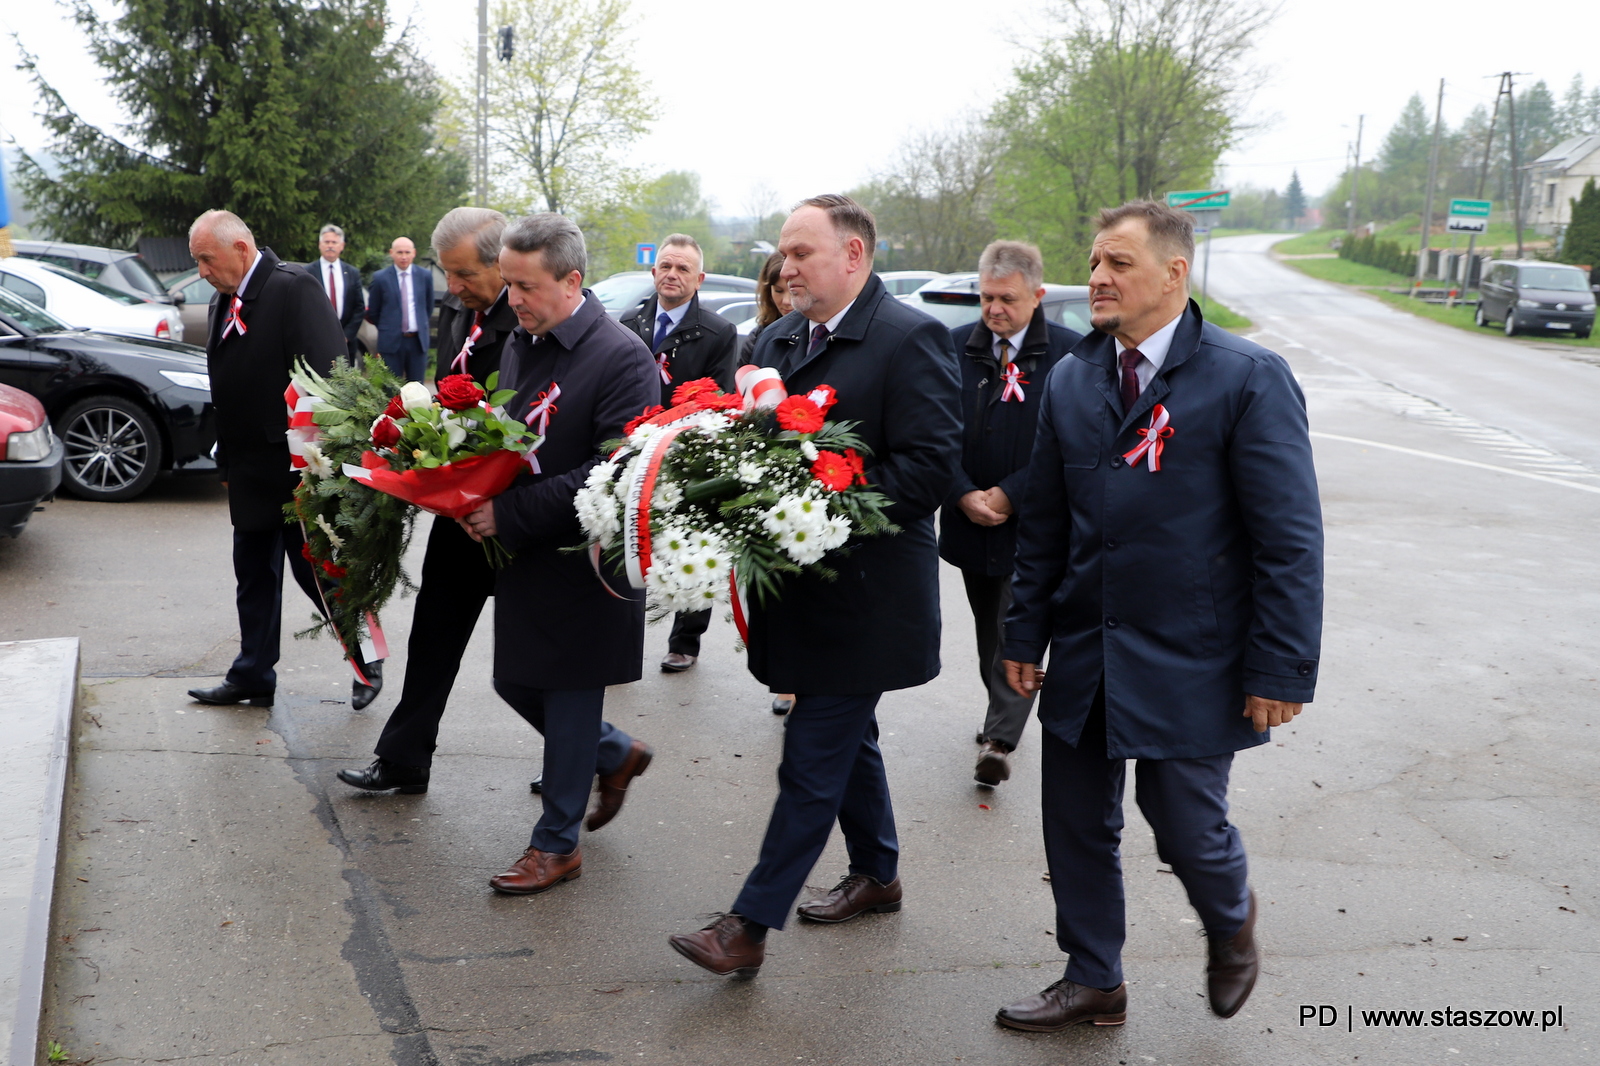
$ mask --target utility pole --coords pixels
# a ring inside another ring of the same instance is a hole
[[[1485,143],[1483,157],[1475,197],[1480,200],[1483,196],[1492,152],[1493,139],[1502,94],[1497,92]],[[1470,233],[1469,240],[1460,286],[1463,291],[1474,287],[1473,272],[1476,266],[1475,253],[1476,233]]]
[[[1507,98],[1510,147],[1512,193],[1514,222],[1517,245],[1517,258],[1522,258],[1524,250],[1523,245],[1521,194],[1522,176],[1520,172],[1519,164],[1514,102],[1513,73],[1508,71],[1502,74],[1502,90]]]
[[[1360,168],[1360,160],[1362,133],[1364,126],[1364,114],[1358,117],[1358,131],[1355,146],[1354,165],[1352,173],[1352,180],[1348,216],[1347,231],[1353,235],[1355,230],[1355,224]]]
[[[1442,103],[1444,92],[1445,80],[1441,77],[1436,107],[1436,117],[1431,148],[1422,224],[1417,274],[1412,290],[1413,298],[1420,289],[1427,267],[1439,151],[1442,123]]]
[[[478,55],[476,115],[475,192],[476,206],[488,207],[488,47],[488,0],[478,0]]]

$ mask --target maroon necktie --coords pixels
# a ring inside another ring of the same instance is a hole
[[[1143,355],[1136,349],[1124,349],[1120,356],[1121,376],[1120,387],[1125,416],[1130,412],[1137,401],[1140,391],[1136,368]]]
[[[808,349],[808,356],[816,353],[831,334],[825,324],[818,324],[813,329]]]

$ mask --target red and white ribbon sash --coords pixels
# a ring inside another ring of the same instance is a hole
[[[1001,402],[1025,402],[1025,395],[1021,386],[1030,384],[1029,380],[1021,377],[1021,369],[1017,363],[1011,362],[1004,368],[1003,375],[1005,384],[1000,398]]]
[[[236,331],[242,338],[247,332],[247,328],[241,317],[242,299],[235,293],[230,305],[220,339],[226,339],[232,331]]]
[[[452,373],[466,373],[470,351],[483,334],[483,328],[480,315],[467,337],[460,351],[451,364]]]
[[[643,589],[651,566],[652,545],[650,523],[650,512],[654,487],[663,461],[671,444],[689,426],[677,425],[668,427],[645,443],[631,472],[623,517],[624,559],[628,579],[632,588]]]
[[[306,468],[305,449],[308,444],[315,444],[319,436],[319,431],[314,421],[314,412],[320,401],[310,394],[301,393],[298,387],[291,382],[284,395],[288,416],[287,442],[291,458],[291,471],[298,472]]]
[[[531,470],[534,474],[542,473],[536,454],[546,435],[550,417],[557,412],[556,402],[562,393],[558,384],[553,382],[550,389],[539,393],[538,399],[524,419],[525,423],[539,435],[539,440],[533,443],[525,455]]]
[[[1144,439],[1136,446],[1123,455],[1131,468],[1137,465],[1141,458],[1146,460],[1148,470],[1153,473],[1161,470],[1161,456],[1165,448],[1165,441],[1173,435],[1175,431],[1169,424],[1170,416],[1162,404],[1156,404],[1151,413],[1151,422],[1149,427],[1137,429],[1137,433]]]
[[[656,355],[656,361],[661,380],[665,384],[670,384],[673,378],[668,368],[668,353],[664,351]]]
[[[744,365],[737,369],[735,376],[736,388],[745,401],[745,410],[774,408],[788,395],[777,369],[752,365]]]

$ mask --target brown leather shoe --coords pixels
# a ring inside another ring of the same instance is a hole
[[[1008,756],[1010,750],[1001,743],[991,740],[986,740],[981,747],[975,769],[974,780],[983,785],[994,787],[1010,778],[1010,770]]]
[[[1253,933],[1257,914],[1256,896],[1251,890],[1248,916],[1236,935],[1226,940],[1212,939],[1208,941],[1207,983],[1211,1010],[1220,1017],[1230,1018],[1238,1012],[1249,997],[1258,976],[1260,960]]]
[[[530,847],[510,869],[490,879],[490,884],[496,891],[507,894],[535,894],[546,891],[564,881],[574,880],[580,876],[582,861],[580,847],[566,855],[547,852]]]
[[[631,780],[643,774],[653,760],[653,749],[639,740],[634,740],[628,755],[617,770],[601,778],[599,782],[599,797],[594,808],[586,818],[585,827],[591,832],[597,830],[610,822],[620,810],[626,798],[627,790]]]
[[[1010,1028],[1032,1032],[1057,1032],[1076,1024],[1088,1023],[1098,1026],[1121,1026],[1126,1020],[1127,995],[1125,983],[1108,993],[1064,979],[1048,987],[1040,993],[1002,1008],[996,1014],[996,1023]]]
[[[838,923],[846,921],[868,911],[881,913],[898,912],[902,905],[902,887],[898,877],[886,885],[869,876],[861,874],[848,874],[824,897],[803,903],[797,909],[797,914],[807,920],[825,923]]]
[[[676,673],[686,671],[695,665],[698,656],[675,652],[668,652],[661,662],[660,668],[663,672]]]
[[[689,934],[676,934],[669,937],[669,944],[682,955],[698,965],[719,976],[736,975],[742,977],[755,977],[764,960],[765,943],[751,940],[746,931],[742,918],[735,914],[723,914],[702,930]]]

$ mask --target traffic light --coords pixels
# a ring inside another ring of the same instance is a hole
[[[510,26],[503,26],[498,32],[498,60],[510,62],[514,55],[514,28]]]

